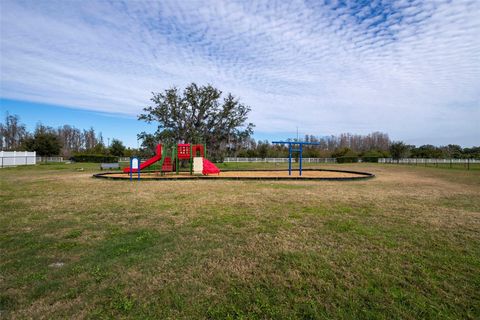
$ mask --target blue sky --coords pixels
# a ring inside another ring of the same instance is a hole
[[[129,146],[136,146],[136,133],[153,129],[135,118],[148,103],[152,93],[174,86],[183,87],[191,82],[210,83],[226,92],[231,92],[253,108],[250,120],[256,124],[256,139],[272,139],[294,137],[298,126],[301,134],[327,135],[347,132],[364,134],[374,131],[388,132],[393,139],[415,144],[433,143],[439,145],[453,143],[469,146],[480,144],[480,6],[480,1],[455,0],[449,1],[202,1],[17,1],[1,0],[0,5],[0,111],[18,114],[32,128],[38,121],[54,126],[68,123],[80,128],[94,127],[106,137],[123,139]]]

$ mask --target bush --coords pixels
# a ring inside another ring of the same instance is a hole
[[[107,155],[89,154],[76,154],[70,159],[76,162],[83,162],[104,163],[111,163],[118,162],[118,157],[114,156]]]
[[[359,158],[356,156],[343,156],[345,157],[340,157],[336,158],[337,163],[354,163],[358,162]]]
[[[389,156],[388,152],[380,150],[370,150],[362,154],[361,158],[362,162],[369,162],[378,163],[378,159],[381,158],[385,158],[389,157]]]
[[[378,161],[379,157],[367,156],[361,158],[362,162],[367,162],[378,163]]]
[[[332,153],[332,157],[334,158],[347,157],[356,157],[359,155],[348,147],[344,147],[344,148],[337,149]]]

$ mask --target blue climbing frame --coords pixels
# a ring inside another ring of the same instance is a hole
[[[301,177],[302,173],[303,149],[303,145],[321,145],[318,143],[307,142],[289,141],[274,141],[271,143],[276,144],[281,144],[283,145],[288,144],[289,152],[289,175],[291,175],[292,169],[292,153],[295,152],[299,152],[299,174]],[[293,145],[298,145],[298,149],[293,149]]]

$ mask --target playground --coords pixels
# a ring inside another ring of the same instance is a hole
[[[117,180],[165,180],[175,180],[180,179],[184,180],[213,179],[236,180],[353,180],[374,178],[373,174],[365,172],[328,169],[303,169],[302,157],[303,145],[313,145],[314,143],[282,141],[273,143],[280,144],[287,144],[289,147],[289,156],[288,169],[282,170],[278,169],[262,170],[221,170],[206,158],[206,146],[202,144],[179,144],[171,148],[166,153],[162,144],[156,145],[156,152],[154,156],[142,162],[138,157],[131,157],[130,166],[123,168],[122,173],[118,172],[105,172],[93,174],[93,177]],[[298,171],[292,167],[293,152],[298,152],[299,164]],[[180,171],[181,161],[183,161],[188,170]],[[151,166],[158,163],[158,170],[149,170]],[[293,146],[298,146],[297,150]]]

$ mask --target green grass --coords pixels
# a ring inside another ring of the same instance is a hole
[[[480,312],[480,172],[433,167],[369,164],[338,164],[319,167],[374,172],[377,176],[373,180],[344,182],[196,181],[110,181],[91,178],[91,174],[98,171],[99,164],[50,164],[36,166],[0,169],[0,318],[248,319],[479,319]],[[236,164],[236,168],[274,168],[275,164]],[[231,168],[230,164],[222,164],[223,169]]]

